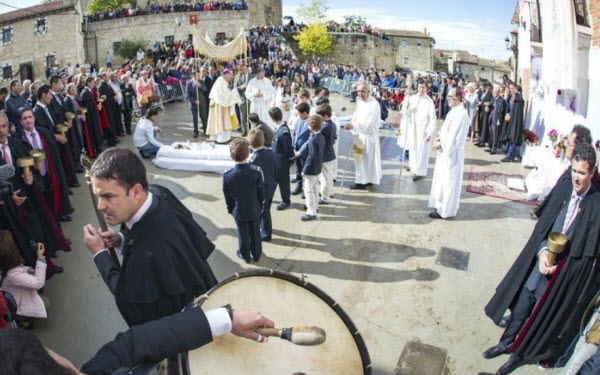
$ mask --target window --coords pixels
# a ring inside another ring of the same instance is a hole
[[[419,41],[417,44],[418,47],[421,47],[422,45],[421,41],[420,43]]]
[[[11,80],[12,78],[12,65],[4,65],[2,69],[2,78],[5,80]]]
[[[407,41],[406,40],[402,40],[402,46],[405,47],[407,46]]]
[[[576,23],[579,25],[585,26],[589,26],[587,14],[587,7],[586,0],[573,0],[574,4],[575,12]]]
[[[5,44],[12,43],[13,39],[13,31],[12,27],[5,27],[1,29],[2,39],[2,44]]]
[[[403,60],[404,65],[407,65],[408,63],[408,58],[406,57],[404,57]]]
[[[34,22],[34,34],[37,35],[43,35],[47,33],[47,19],[48,18],[45,17],[41,18],[37,18]]]
[[[118,55],[120,47],[121,47],[121,42],[119,41],[117,42],[113,42],[113,53],[114,55]]]
[[[480,68],[482,69],[480,70],[485,71],[485,68],[483,67]]]
[[[172,35],[168,36],[165,36],[165,44],[170,45],[172,45],[174,42],[174,36]]]
[[[56,59],[55,55],[51,54],[46,56],[46,66],[48,67],[52,67],[56,65]]]

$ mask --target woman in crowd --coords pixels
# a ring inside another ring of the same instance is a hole
[[[17,320],[20,327],[28,329],[33,329],[33,318],[47,318],[46,308],[43,301],[37,291],[45,286],[47,264],[44,253],[45,251],[43,244],[37,243],[37,259],[35,269],[25,266],[21,257],[20,252],[15,243],[11,232],[7,230],[0,230],[0,270],[2,277],[0,284],[2,289],[10,293],[14,298],[17,304]]]
[[[149,75],[149,70],[142,70],[136,84],[136,91],[138,103],[140,107],[141,115],[144,116],[146,112],[150,107],[150,99],[153,94],[156,90],[156,87],[153,79]]]

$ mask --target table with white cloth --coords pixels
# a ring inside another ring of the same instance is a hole
[[[208,142],[199,143],[181,142],[176,142],[170,145],[165,145],[160,148],[153,162],[154,165],[160,168],[197,172],[209,172],[221,174],[234,167],[235,163],[230,157],[229,145],[220,145]]]
[[[549,193],[556,183],[559,178],[570,165],[569,161],[566,157],[562,157],[557,158],[552,148],[544,146],[530,146],[528,145],[523,156],[522,162],[522,166],[534,168],[527,176],[525,180],[527,188],[527,199],[542,201]]]

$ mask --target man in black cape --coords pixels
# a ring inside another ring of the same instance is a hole
[[[108,83],[109,79],[109,74],[105,72],[101,74],[102,82],[98,89],[98,93],[104,100],[103,104],[105,107],[108,119],[110,126],[111,133],[115,135],[122,135],[121,132],[122,127],[121,124],[120,113],[117,102],[115,99],[116,94],[112,88]]]
[[[499,325],[506,310],[511,309],[511,318],[498,344],[486,350],[483,354],[485,358],[493,358],[506,353],[511,353],[509,360],[497,371],[497,375],[509,374],[521,365],[537,363],[553,364],[571,342],[579,327],[579,323],[584,310],[600,286],[596,265],[597,261],[600,230],[597,219],[600,212],[600,193],[591,183],[596,161],[596,152],[590,144],[581,144],[573,151],[572,176],[571,184],[565,181],[555,188],[554,198],[547,203],[526,246],[497,288],[495,294],[485,308],[486,315]],[[549,264],[546,240],[551,232],[563,232],[569,240],[568,248],[557,257],[556,265]]]
[[[489,150],[491,155],[495,155],[499,146],[499,138],[501,131],[503,123],[504,124],[507,107],[506,102],[502,95],[498,86],[493,87],[493,98],[491,102],[491,110],[490,131]]]
[[[91,146],[91,150],[88,145],[86,148],[88,155],[92,158],[96,156],[102,151],[101,147],[103,142],[102,132],[98,108],[94,98],[94,95],[92,89],[94,86],[94,78],[89,76],[86,80],[86,85],[82,90],[79,96],[79,101],[81,104],[87,111],[85,115],[85,122],[83,130],[85,135],[86,131],[89,135]]]
[[[519,161],[520,157],[518,154],[518,147],[522,146],[523,138],[524,112],[524,100],[521,94],[521,88],[513,82],[510,85],[511,96],[508,103],[508,113],[506,117],[508,122],[505,137],[500,140],[508,142],[508,152],[505,158],[500,161],[504,162]]]
[[[205,231],[194,221],[192,215],[168,189],[157,185],[148,186],[144,164],[131,150],[115,148],[103,152],[95,162],[90,171],[94,191],[98,197],[98,208],[105,216],[110,225],[121,225],[121,234],[111,230],[101,233],[88,224],[84,229],[84,240],[88,248],[94,255],[94,260],[109,289],[115,296],[117,306],[129,326],[157,319],[180,311],[195,297],[204,293],[218,283],[206,260],[216,246],[207,238]],[[122,266],[118,265],[105,249],[112,246],[121,248],[123,256]]]
[[[61,221],[67,222],[72,220],[71,214],[74,212],[69,197],[69,189],[63,168],[57,142],[51,132],[45,128],[36,126],[35,118],[31,109],[27,108],[21,111],[21,122],[24,132],[20,140],[33,148],[43,149],[46,157],[43,162],[44,168],[40,173],[44,179],[46,200],[54,215]]]
[[[481,97],[480,101],[479,112],[479,131],[477,147],[485,147],[485,144],[491,140],[489,139],[490,133],[491,105],[492,100],[493,100],[491,84],[489,82],[485,82],[483,86],[484,90]]]
[[[84,147],[84,139],[83,126],[82,121],[86,118],[78,113],[80,106],[76,99],[77,95],[77,86],[73,83],[67,84],[67,95],[64,100],[64,108],[67,113],[73,113],[74,117],[72,121],[72,126],[67,134],[69,149],[73,158],[76,172],[80,173],[83,172],[80,162],[81,151]],[[89,138],[85,140],[89,143]]]

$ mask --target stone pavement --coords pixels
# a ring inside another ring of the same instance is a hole
[[[339,169],[333,204],[321,206],[317,221],[301,222],[303,200],[298,196],[292,197],[292,208],[281,212],[272,209],[274,231],[272,242],[263,244],[263,256],[258,264],[245,265],[236,257],[237,241],[234,219],[227,213],[222,194],[221,175],[160,170],[144,159],[150,182],[167,186],[188,207],[216,245],[216,250],[209,260],[219,279],[223,279],[236,272],[263,267],[307,275],[309,281],[325,291],[347,311],[366,341],[375,374],[392,374],[407,342],[414,340],[447,350],[447,372],[458,375],[492,373],[507,359],[484,360],[480,353],[497,342],[501,332],[482,312],[498,283],[521,250],[535,224],[530,217],[531,206],[463,191],[458,217],[450,220],[429,219],[427,204],[435,158],[433,152],[427,178],[413,183],[410,173],[401,170],[393,131],[382,129],[381,136],[384,177],[380,186],[357,192],[347,189],[353,179],[351,158],[344,186],[340,186],[351,136],[342,130],[339,151]],[[45,344],[80,366],[105,343],[126,327],[82,240],[82,226],[88,223],[97,224],[87,188],[75,189],[73,204],[76,209],[73,222],[64,224],[65,233],[73,240],[73,251],[58,258],[57,263],[65,267],[65,272],[48,281],[45,294],[50,298],[49,318],[36,324],[36,332]],[[191,139],[191,121],[185,102],[167,105],[157,124],[163,129],[163,142]],[[503,170],[527,172],[518,164],[499,164],[500,155],[491,156],[469,143],[463,184],[466,188],[470,165],[484,165]],[[441,247],[469,252],[469,263],[465,272],[435,263]],[[337,114],[344,105],[351,114],[354,106],[346,99],[332,94],[332,105]],[[515,371],[517,375],[538,373],[533,365]],[[122,139],[122,146],[131,147],[131,136]],[[277,190],[274,205],[281,199]]]

